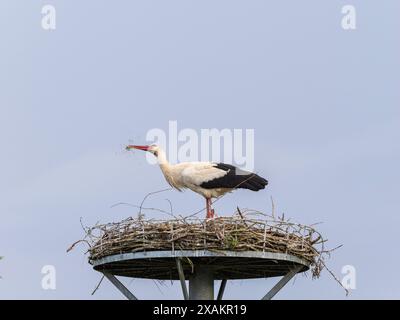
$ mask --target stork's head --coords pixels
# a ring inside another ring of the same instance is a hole
[[[126,150],[136,149],[149,152],[153,154],[154,156],[158,157],[160,148],[157,145],[153,144],[151,145],[142,145],[144,146],[136,145],[130,145],[126,146]]]

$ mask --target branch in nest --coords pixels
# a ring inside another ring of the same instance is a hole
[[[307,261],[310,265],[310,270],[314,278],[318,278],[325,265],[323,258],[329,256],[330,250],[326,250],[324,246],[325,242],[321,234],[312,227],[289,221],[284,219],[284,215],[275,219],[258,212],[247,210],[243,211],[237,206],[237,215],[230,217],[220,217],[209,220],[204,220],[196,218],[178,218],[167,220],[129,218],[120,222],[100,225],[85,229],[87,233],[84,240],[80,240],[74,243],[68,250],[69,252],[78,242],[86,242],[89,246],[89,259],[93,261],[109,255],[132,252],[184,250],[200,250],[219,251],[223,250],[240,251],[253,251],[283,253],[292,255]]]

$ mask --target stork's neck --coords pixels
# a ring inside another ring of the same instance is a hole
[[[168,183],[173,187],[179,189],[179,187],[174,180],[172,172],[172,166],[168,161],[165,153],[163,150],[159,150],[158,152],[158,156],[157,157],[158,163],[163,174]]]
[[[164,150],[159,149],[158,152],[157,160],[160,167],[163,172],[165,171],[163,170],[168,170],[171,166],[167,159],[166,154]]]

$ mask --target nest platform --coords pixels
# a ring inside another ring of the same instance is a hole
[[[91,262],[95,270],[102,272],[107,272],[119,276],[138,278],[143,278],[161,280],[179,280],[180,276],[176,264],[176,259],[180,259],[185,279],[190,279],[193,275],[195,270],[195,266],[201,266],[211,271],[215,280],[221,280],[225,279],[229,280],[263,278],[283,276],[295,268],[299,267],[297,272],[303,272],[308,270],[310,263],[292,255],[279,253],[245,251],[241,252],[229,251],[224,251],[216,252],[204,250],[189,251],[188,249],[181,251],[157,251],[129,253],[114,255],[102,258]]]
[[[281,218],[276,219],[256,212],[241,212],[233,216],[202,220],[198,219],[178,218],[163,220],[136,218],[130,218],[120,222],[94,226],[86,229],[85,241],[89,244],[89,261],[95,270],[101,272],[129,299],[136,298],[115,276],[163,280],[180,280],[185,299],[214,299],[214,280],[222,280],[218,298],[222,297],[227,280],[279,277],[283,277],[264,298],[271,299],[295,274],[310,270],[314,278],[318,277],[324,265],[322,256],[329,251],[324,251],[324,241],[319,233],[312,227],[286,221]],[[189,280],[189,292],[185,280]]]

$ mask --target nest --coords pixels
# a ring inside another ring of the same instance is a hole
[[[83,241],[89,245],[89,260],[94,261],[110,255],[137,252],[156,251],[197,250],[220,251],[224,250],[237,251],[250,251],[280,253],[293,255],[307,262],[313,277],[318,277],[325,266],[324,259],[333,250],[326,250],[324,246],[325,241],[319,232],[312,227],[292,222],[283,218],[275,218],[259,212],[238,210],[236,214],[230,217],[220,217],[206,220],[195,218],[176,218],[167,220],[145,219],[143,217],[127,219],[117,223],[99,224],[90,228],[85,228],[86,234],[85,239],[76,242],[70,249],[77,243]]]

